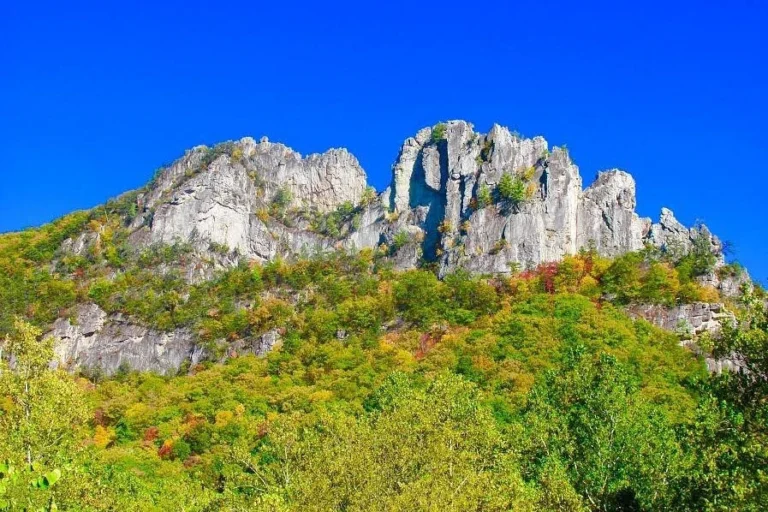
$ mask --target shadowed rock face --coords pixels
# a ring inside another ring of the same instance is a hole
[[[130,241],[137,247],[178,242],[191,244],[197,255],[221,267],[236,265],[240,259],[264,261],[339,249],[360,249],[381,246],[400,247],[389,254],[397,269],[414,268],[422,259],[436,262],[441,276],[460,267],[476,273],[506,273],[514,266],[526,267],[557,260],[591,246],[604,255],[613,256],[642,248],[646,242],[666,250],[688,251],[697,235],[706,236],[722,264],[721,243],[704,227],[688,230],[665,207],[657,224],[636,215],[635,182],[630,174],[616,169],[599,173],[593,184],[584,190],[579,170],[563,147],[550,149],[543,137],[524,138],[496,124],[484,135],[464,121],[452,121],[422,130],[405,141],[392,168],[392,184],[374,200],[366,199],[367,178],[357,159],[343,148],[303,157],[285,145],[245,138],[218,148],[195,147],[163,171],[138,198],[138,214],[131,226]],[[95,306],[82,306],[75,325],[61,318],[54,327],[60,359],[113,372],[123,361],[137,369],[165,372],[178,368],[183,361],[202,357],[191,332],[179,331],[164,333],[150,330],[119,316],[109,317]],[[310,219],[333,211],[345,204],[359,207],[354,229],[348,227],[333,238],[314,231]],[[478,192],[495,190],[505,174],[514,175],[525,191],[525,199],[514,203],[495,200],[489,205],[478,205]],[[94,241],[90,235],[66,241],[61,250],[82,254]],[[738,288],[742,283],[712,276],[711,283],[725,291]],[[286,215],[274,215],[273,205],[278,198]],[[276,340],[263,339],[257,353],[268,349]],[[208,279],[210,272],[186,276],[191,279]]]
[[[425,128],[414,137],[406,140],[393,167],[393,181],[389,204],[392,209],[424,232],[424,256],[438,260],[442,274],[460,267],[479,273],[508,272],[511,264],[530,266],[558,259],[593,245],[602,255],[613,256],[640,249],[648,242],[664,249],[672,243],[688,251],[697,232],[686,228],[676,221],[671,211],[664,208],[659,225],[635,214],[636,203],[635,182],[631,175],[617,169],[601,172],[591,186],[582,190],[582,177],[566,150],[557,147],[550,152],[546,141],[540,137],[525,139],[496,124],[486,135],[475,132],[470,124],[463,121],[452,121],[444,124],[444,139],[433,141],[433,128]],[[526,189],[526,199],[516,204],[497,204],[477,209],[476,202],[481,186],[492,191],[505,173],[519,177]],[[714,249],[720,251],[720,243],[707,231]],[[434,257],[426,250],[433,245],[439,247]],[[435,233],[438,224],[443,228],[441,233]]]

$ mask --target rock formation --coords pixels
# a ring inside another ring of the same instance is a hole
[[[86,304],[77,307],[72,319],[60,318],[54,324],[51,334],[57,341],[55,348],[57,358],[59,362],[84,368],[98,368],[109,374],[114,373],[122,364],[132,369],[149,370],[164,373],[177,370],[185,361],[189,360],[195,363],[202,359],[203,352],[201,348],[196,347],[194,334],[186,330],[178,330],[170,332],[160,332],[138,325],[119,315],[110,316],[96,305]]]
[[[614,169],[599,173],[596,180],[584,190],[579,170],[565,148],[549,148],[543,137],[524,138],[496,124],[487,134],[478,133],[465,121],[452,121],[423,129],[403,143],[393,167],[391,186],[376,197],[367,185],[366,175],[355,157],[342,148],[304,157],[282,144],[245,138],[210,148],[200,145],[161,172],[138,196],[137,214],[130,223],[130,241],[135,248],[180,242],[191,245],[198,256],[221,266],[236,265],[240,259],[266,261],[339,249],[351,250],[386,246],[396,269],[414,268],[423,260],[436,262],[441,276],[460,267],[476,273],[508,273],[514,267],[531,267],[592,246],[602,255],[615,256],[651,244],[665,251],[689,251],[696,239],[703,235],[722,265],[722,243],[703,226],[689,229],[678,222],[670,210],[663,208],[658,224],[636,215],[635,181],[629,173]],[[179,366],[182,361],[199,359],[202,349],[194,345],[194,335],[185,331],[161,333],[131,323],[128,318],[110,317],[94,305],[80,307],[75,324],[63,318],[54,325],[60,359],[114,371],[123,361],[135,368],[164,372]],[[62,251],[81,253],[94,241],[92,233],[64,243]],[[711,275],[710,284],[732,293],[741,283]],[[342,210],[341,225],[318,230],[321,220]],[[517,187],[513,198],[499,197],[499,185],[505,180]],[[275,343],[274,335],[252,351],[263,352]],[[211,274],[187,275],[192,279],[204,279]]]
[[[156,372],[162,374],[175,373],[186,361],[193,365],[203,360],[207,355],[205,347],[197,343],[197,337],[187,329],[179,329],[168,332],[157,331],[137,324],[119,314],[109,315],[95,304],[84,304],[76,307],[71,318],[59,318],[54,324],[50,334],[56,339],[55,352],[58,363],[71,367],[100,370],[107,374],[113,374],[122,366],[134,370]],[[279,332],[275,328],[257,337],[249,343],[239,340],[229,343],[225,355],[251,353],[262,355],[272,349],[280,340]]]
[[[709,231],[684,228],[666,208],[657,224],[636,215],[635,182],[629,173],[614,169],[600,173],[594,183],[583,190],[581,175],[565,148],[550,149],[543,137],[525,139],[496,124],[487,135],[476,133],[469,122],[453,121],[420,131],[406,140],[393,167],[392,185],[375,200],[361,206],[367,188],[366,175],[355,158],[343,148],[304,158],[284,145],[244,138],[218,151],[197,146],[163,172],[140,198],[141,213],[134,222],[132,239],[139,245],[179,241],[193,244],[198,251],[208,252],[212,246],[223,247],[244,258],[266,260],[346,247],[350,249],[395,244],[395,237],[403,232],[408,240],[393,256],[399,268],[415,267],[421,259],[438,261],[442,274],[459,267],[481,273],[509,272],[511,265],[530,266],[557,259],[592,245],[602,254],[612,256],[642,248],[646,242],[670,250],[686,251],[700,234],[709,238],[715,251],[720,253],[720,243]],[[359,224],[336,238],[312,230],[311,217],[330,213],[345,203],[360,208]],[[478,205],[478,195],[483,188],[492,192],[506,172],[525,187],[525,199],[513,203],[500,201]],[[278,200],[288,214],[280,217],[268,214]]]
[[[725,358],[715,358],[701,350],[695,341],[700,335],[718,336],[725,325],[733,325],[737,322],[735,315],[726,309],[723,304],[713,303],[693,303],[670,307],[658,305],[635,305],[628,307],[627,311],[632,317],[645,319],[660,328],[677,333],[681,338],[681,345],[686,346],[703,357],[709,371],[719,373],[726,369],[732,371],[738,371],[743,367],[742,362],[737,353]]]

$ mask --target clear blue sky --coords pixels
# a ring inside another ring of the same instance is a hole
[[[465,118],[484,132],[496,121],[528,135],[542,134],[553,144],[567,144],[588,183],[599,169],[618,167],[631,171],[638,183],[639,214],[656,218],[662,205],[670,207],[685,224],[702,218],[720,237],[734,242],[738,258],[761,280],[768,278],[768,12],[764,1],[696,2],[462,2],[298,3],[284,2],[7,2],[0,10],[0,156],[0,232],[40,224],[75,209],[90,207],[147,181],[155,168],[176,158],[191,146],[251,135],[281,141],[306,154],[344,145],[358,157],[378,189],[388,184],[391,164],[403,139],[438,120]]]

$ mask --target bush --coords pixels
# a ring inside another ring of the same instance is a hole
[[[395,235],[393,239],[393,243],[395,250],[398,250],[410,242],[410,234],[405,230],[399,230]]]
[[[361,198],[360,202],[362,206],[366,206],[373,203],[376,200],[377,196],[376,190],[372,187],[368,186],[365,190]]]
[[[431,136],[431,142],[436,143],[445,139],[446,131],[446,125],[443,123],[439,123],[434,126]]]
[[[284,209],[290,204],[293,199],[292,194],[287,188],[281,186],[277,191],[273,199],[272,204],[279,209]]]
[[[220,243],[211,241],[209,245],[209,250],[214,253],[224,256],[228,255],[231,249],[224,243]]]
[[[179,439],[174,442],[171,449],[171,453],[174,459],[183,461],[187,459],[191,454],[191,448],[189,444],[185,441],[183,439]]]
[[[635,301],[640,297],[641,280],[642,274],[640,267],[642,257],[637,253],[629,253],[615,259],[603,276],[601,280],[605,290],[609,294],[614,295],[616,300],[620,303],[625,304]]]
[[[505,201],[515,204],[519,203],[525,200],[526,196],[526,187],[522,180],[508,173],[504,173],[501,178],[497,186],[497,190],[500,198]]]
[[[651,263],[646,273],[643,277],[643,283],[640,289],[639,299],[643,302],[657,304],[661,304],[671,306],[675,304],[680,288],[679,280],[676,271],[665,264],[657,263]]]
[[[395,284],[394,289],[394,298],[397,309],[401,312],[403,319],[423,328],[429,327],[441,317],[441,312],[444,304],[441,299],[442,293],[442,285],[435,275],[430,272],[422,270],[411,270],[403,273]]]
[[[485,183],[478,188],[477,197],[477,205],[478,209],[484,208],[492,204],[493,200],[492,193],[489,187]]]

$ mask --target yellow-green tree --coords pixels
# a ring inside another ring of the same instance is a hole
[[[66,468],[76,454],[80,437],[77,432],[85,425],[87,410],[80,390],[72,377],[60,370],[50,368],[53,355],[52,339],[48,338],[39,339],[42,331],[17,318],[13,331],[0,346],[3,352],[0,358],[0,430],[3,434],[0,438],[0,510],[53,508],[57,490],[53,486],[66,472]]]

